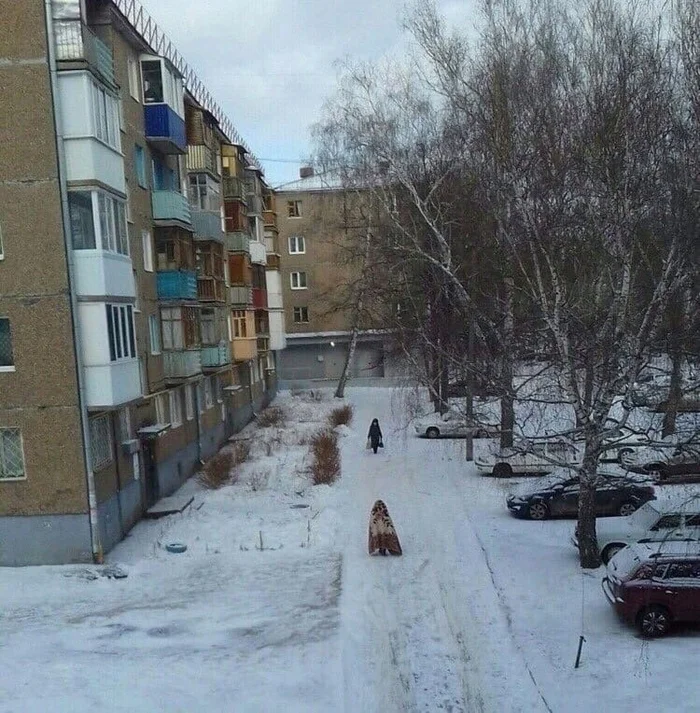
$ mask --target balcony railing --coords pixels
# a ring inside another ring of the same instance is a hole
[[[229,293],[230,301],[232,306],[249,306],[253,304],[252,288],[247,286],[231,286],[229,289]]]
[[[236,361],[247,361],[256,357],[257,355],[257,341],[255,337],[250,338],[234,338],[232,342],[232,349],[233,359]]]
[[[188,171],[194,172],[207,171],[216,176],[219,176],[218,163],[216,154],[209,146],[203,145],[188,145],[187,150],[186,167]]]
[[[224,199],[239,200],[237,201],[245,202],[245,187],[243,182],[239,177],[233,176],[224,176],[222,180],[222,190]]]
[[[186,139],[185,122],[168,104],[148,104],[144,106],[145,128],[146,139],[162,152],[168,154],[184,154],[187,148]]]
[[[266,289],[253,287],[252,290],[253,301],[253,305],[255,309],[267,309],[267,293]]]
[[[266,264],[267,269],[276,270],[280,271],[280,256],[276,254],[272,253],[268,253],[267,256],[267,266]]]
[[[173,351],[163,351],[163,358],[165,378],[170,380],[177,379],[183,379],[191,377],[201,373],[202,364],[201,353],[199,349],[194,350]]]
[[[231,345],[225,341],[216,346],[203,346],[201,350],[201,362],[202,368],[215,368],[231,363]]]
[[[263,215],[264,225],[266,229],[278,230],[277,221],[277,216],[276,212],[269,210],[264,210]]]
[[[111,49],[85,25],[81,21],[77,20],[62,20],[54,22],[54,31],[56,42],[56,58],[60,61],[86,61],[91,68],[97,71],[106,82],[115,85],[113,54]]]
[[[189,224],[191,221],[191,212],[189,204],[185,196],[177,191],[155,190],[151,192],[152,202],[153,220],[177,221]]]
[[[226,290],[224,281],[211,277],[203,277],[199,276],[197,280],[197,293],[199,301],[213,301],[226,302]]]
[[[191,222],[195,235],[195,239],[215,240],[219,242],[224,242],[224,234],[222,230],[221,217],[218,212],[199,210],[191,210]]]
[[[159,300],[197,300],[197,280],[196,273],[192,271],[166,271],[157,273],[157,295]]]
[[[250,236],[247,232],[240,231],[234,232],[227,232],[225,236],[225,245],[228,251],[233,252],[241,252],[245,253],[249,252],[250,246]]]

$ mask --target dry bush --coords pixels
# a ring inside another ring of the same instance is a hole
[[[239,475],[237,471],[238,467],[250,457],[250,444],[244,441],[236,443],[232,448],[220,452],[209,459],[199,476],[199,481],[206,489],[218,489],[226,485],[237,482]]]
[[[332,427],[334,428],[340,425],[348,425],[351,423],[353,416],[353,406],[348,404],[341,407],[338,407],[332,410],[329,416],[329,421]]]
[[[285,411],[279,407],[269,407],[257,415],[257,422],[259,426],[263,428],[277,426],[284,426],[286,419]]]
[[[338,446],[338,442],[337,435],[331,431],[321,431],[311,438],[311,449],[312,459],[311,469],[312,479],[314,484],[332,484],[340,476],[341,466],[340,452]]]
[[[271,470],[257,470],[250,473],[248,477],[248,485],[253,492],[257,492],[267,487],[271,474]]]

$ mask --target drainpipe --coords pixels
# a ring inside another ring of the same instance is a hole
[[[54,41],[54,33],[51,0],[44,0],[48,59],[58,162],[57,169],[60,193],[64,243],[67,265],[67,274],[72,337],[75,356],[76,377],[78,388],[78,403],[81,420],[83,453],[85,462],[92,555],[94,563],[103,563],[103,553],[99,534],[97,504],[94,475],[89,445],[90,440],[88,414],[86,404],[80,336],[77,318],[77,299],[73,288],[74,276],[73,254],[70,238],[71,233],[66,179],[64,170],[65,160],[62,129],[60,115],[60,101],[57,83],[57,74]]]

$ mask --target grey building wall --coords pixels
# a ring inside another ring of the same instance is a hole
[[[347,341],[335,341],[335,346],[331,346],[329,339],[325,338],[315,343],[296,344],[289,340],[286,349],[280,353],[279,366],[280,378],[286,381],[317,379],[336,379],[340,378],[346,357],[348,345]],[[357,345],[351,371],[351,378],[384,377],[384,347],[381,341],[361,341]]]

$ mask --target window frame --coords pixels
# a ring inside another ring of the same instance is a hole
[[[306,254],[305,237],[301,235],[293,235],[288,237],[288,254],[293,255],[297,255]],[[294,249],[291,248],[294,244]]]
[[[291,271],[290,274],[290,290],[304,290],[308,289],[308,279],[306,271]],[[303,285],[300,283],[302,282],[301,277],[303,274]],[[296,284],[295,286],[295,275],[296,277]]]
[[[138,358],[133,305],[124,303],[105,303],[105,310],[110,363],[124,362]]]
[[[169,401],[168,407],[169,405],[170,424],[172,429],[182,426],[183,421],[182,416],[182,407],[180,393],[180,388],[173,388],[168,391]]]
[[[140,63],[138,59],[132,56],[129,56],[127,62],[128,81],[130,97],[140,104],[141,104],[141,94],[140,87],[141,83],[140,70]]]
[[[150,355],[157,356],[162,354],[162,342],[159,316],[156,314],[151,314],[148,319]]]
[[[156,413],[156,422],[162,425],[170,423],[168,410],[169,402],[166,405],[165,398],[165,393],[161,392],[154,397],[154,401]]]
[[[293,309],[293,324],[309,324],[308,306],[294,306]],[[299,319],[297,319],[297,311],[299,311]],[[303,319],[304,313],[306,318]]]
[[[18,444],[22,465],[22,474],[9,476],[5,475],[5,469],[4,465],[5,461],[3,441],[5,440],[0,437],[0,482],[10,482],[23,481],[27,480],[27,469],[22,430],[18,427],[4,426],[0,428],[0,434],[6,431],[15,432],[18,438]]]
[[[6,322],[7,324],[9,347],[9,359],[10,363],[6,364],[0,364],[0,373],[8,373],[16,371],[15,356],[13,345],[12,332],[12,326],[10,318],[5,316],[0,316],[0,322]]]
[[[287,200],[287,217],[292,219],[301,218],[302,216],[302,200]]]
[[[192,421],[194,418],[194,394],[193,390],[194,386],[193,384],[186,384],[184,388],[185,392],[185,417],[187,421]]]
[[[136,142],[134,145],[134,165],[138,186],[146,190],[148,187],[145,148]]]
[[[153,241],[151,231],[147,230],[142,230],[141,235],[142,241],[143,261],[144,271],[152,273],[154,270],[154,258]]]

